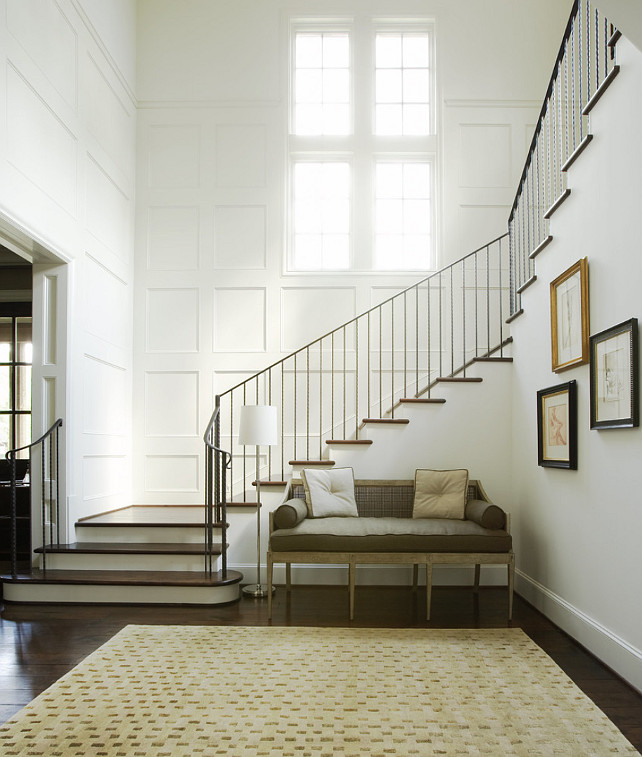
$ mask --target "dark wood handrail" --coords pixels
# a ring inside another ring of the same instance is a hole
[[[18,452],[33,448],[44,441],[47,437],[51,436],[55,429],[62,426],[64,421],[60,417],[40,438],[30,443],[30,444],[9,450],[5,454],[5,458],[9,460],[13,460]]]

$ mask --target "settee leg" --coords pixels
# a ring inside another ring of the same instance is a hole
[[[481,566],[478,562],[474,567],[474,593],[479,593],[480,577],[480,572]]]
[[[354,620],[354,602],[355,580],[355,563],[349,563],[349,616],[350,620]]]
[[[431,601],[432,579],[432,563],[427,561],[426,566],[426,620],[430,620],[431,608]]]
[[[268,589],[267,593],[268,605],[268,619],[271,620],[272,616],[272,592],[269,588],[273,586],[273,562],[270,554],[268,554],[267,561],[267,585]]]
[[[513,612],[513,599],[514,577],[514,557],[515,556],[511,555],[511,560],[508,566],[508,620],[511,621]]]
[[[418,579],[419,565],[415,563],[414,565],[413,563],[413,578],[412,587],[413,591],[417,589],[418,585]]]
[[[286,563],[285,566],[286,587],[286,591],[289,592],[291,591],[291,563]]]

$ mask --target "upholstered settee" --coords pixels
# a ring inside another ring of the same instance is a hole
[[[417,587],[419,565],[424,565],[426,573],[426,618],[430,619],[433,564],[474,564],[474,591],[479,590],[480,564],[506,564],[508,571],[508,618],[512,617],[514,565],[509,515],[490,501],[479,480],[469,480],[466,471],[462,500],[458,505],[457,517],[442,517],[449,514],[430,504],[422,509],[415,480],[357,480],[353,482],[355,511],[345,512],[339,509],[340,515],[315,515],[310,506],[310,492],[306,492],[304,471],[303,480],[293,479],[286,494],[287,500],[270,515],[270,533],[267,560],[268,585],[272,585],[274,563],[284,563],[286,571],[286,590],[291,591],[291,564],[344,564],[348,565],[349,607],[350,619],[354,619],[355,568],[357,564],[413,564],[413,588]],[[334,493],[332,481],[325,486],[331,499]],[[272,598],[268,591],[268,611],[271,618]]]

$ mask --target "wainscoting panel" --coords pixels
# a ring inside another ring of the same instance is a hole
[[[215,267],[224,269],[237,270],[266,269],[266,206],[249,206],[217,206],[214,211]]]
[[[195,455],[157,455],[145,455],[145,489],[149,492],[180,492],[193,493],[198,492],[199,484],[199,457]]]
[[[152,125],[148,127],[147,139],[149,152],[148,175],[148,186],[156,188],[193,188],[199,186],[200,174],[200,128],[196,125]]]
[[[266,330],[266,292],[264,288],[216,288],[214,294],[214,350],[228,352],[265,352]]]
[[[146,305],[146,352],[197,352],[199,347],[199,290],[195,288],[177,289],[148,289]]]
[[[91,355],[84,355],[84,394],[83,405],[84,433],[88,434],[109,435],[126,435],[129,424],[129,420],[126,415],[129,406],[128,402],[129,392],[127,385],[127,371],[123,367],[106,362]]]
[[[200,418],[199,409],[199,372],[150,372],[145,374],[145,435],[155,437],[182,437],[198,435]]]
[[[147,230],[147,269],[159,271],[198,270],[199,261],[199,207],[162,206],[149,208]]]

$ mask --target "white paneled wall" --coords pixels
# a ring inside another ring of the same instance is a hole
[[[141,502],[201,502],[203,494],[202,435],[213,407],[213,397],[419,279],[419,275],[356,273],[294,275],[286,272],[288,20],[293,16],[351,16],[362,33],[373,18],[390,17],[391,2],[354,0],[266,0],[260,3],[187,0],[178,5],[170,0],[140,0],[138,22],[138,140],[134,414],[135,430],[135,498]],[[483,5],[439,0],[399,0],[393,4],[395,16],[428,17],[435,21],[437,46],[440,197],[436,215],[440,262],[446,264],[504,232],[527,145],[524,132],[536,117],[569,10],[556,2],[525,2],[517,15],[511,0],[491,0]],[[522,54],[524,28],[541,30],[529,53],[527,60]],[[198,486],[191,484],[196,461]]]
[[[7,229],[32,240],[27,253],[34,259],[34,432],[40,432],[56,417],[63,416],[67,455],[63,491],[66,497],[63,525],[71,527],[77,517],[118,507],[129,501],[131,490],[131,412],[136,103],[134,96],[135,1],[126,0],[110,3],[109,20],[95,3],[84,0],[1,0],[0,5],[0,42],[6,74],[0,78],[0,214]],[[106,33],[120,27],[119,36]]]

